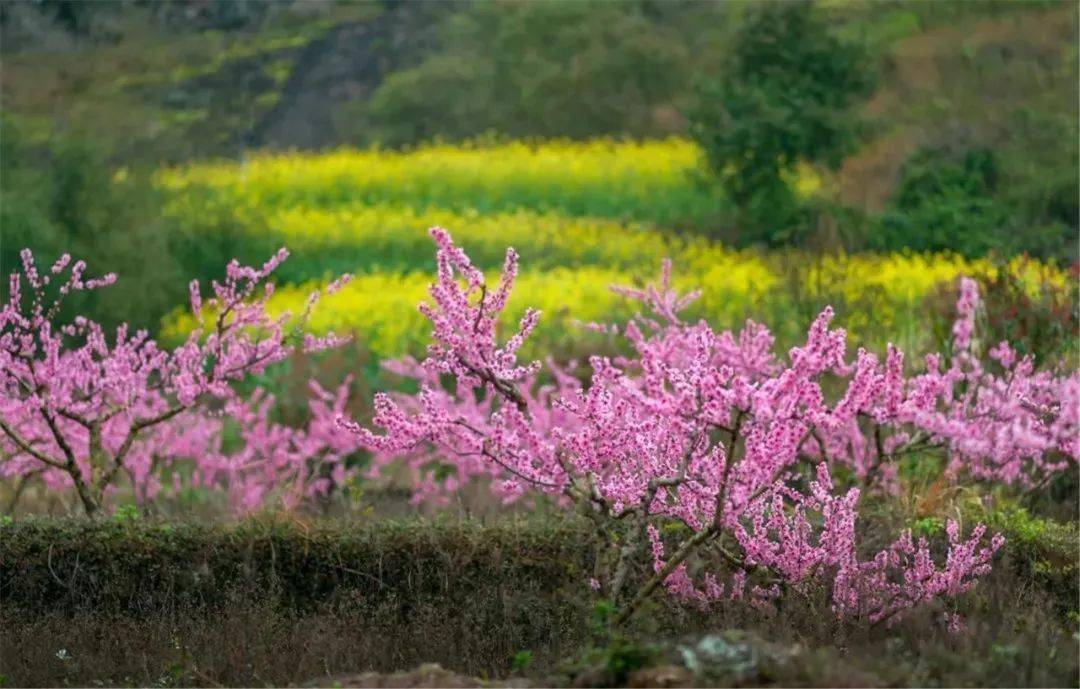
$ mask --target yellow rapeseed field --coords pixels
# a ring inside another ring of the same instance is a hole
[[[232,207],[264,209],[278,206],[397,203],[419,208],[438,207],[487,212],[524,208],[575,215],[648,220],[663,223],[706,220],[728,207],[715,190],[697,182],[700,154],[692,143],[679,139],[627,143],[602,139],[589,142],[554,141],[536,145],[520,142],[480,145],[426,145],[407,152],[344,149],[327,153],[260,154],[241,162],[210,163],[160,171],[156,180],[163,189],[202,194]]]
[[[670,230],[685,225],[705,226],[727,208],[722,196],[699,180],[699,151],[687,140],[671,139],[646,142],[614,141],[429,145],[405,152],[345,149],[321,154],[261,154],[241,162],[208,163],[159,171],[156,183],[169,194],[167,212],[196,236],[215,237],[229,232],[227,246],[257,257],[284,243],[294,253],[278,275],[285,283],[274,298],[275,310],[298,312],[310,288],[341,272],[359,276],[347,289],[322,303],[310,323],[315,332],[352,332],[379,357],[421,351],[428,330],[415,305],[424,298],[434,263],[427,227],[446,226],[480,266],[496,269],[507,246],[514,246],[522,255],[523,272],[508,315],[516,319],[528,304],[544,311],[534,347],[569,351],[585,334],[575,323],[626,318],[635,308],[609,291],[611,284],[641,284],[655,275],[664,256],[674,259],[678,284],[687,289],[701,287],[704,296],[689,312],[723,326],[737,326],[750,317],[771,323],[782,341],[795,341],[822,306],[832,303],[840,320],[861,342],[877,345],[889,340],[912,346],[925,336],[924,300],[930,292],[964,274],[993,274],[993,264],[946,254],[828,255],[733,250],[702,238]],[[1061,270],[1032,262],[1010,265],[1036,289],[1041,282],[1066,283]],[[179,311],[166,320],[166,333],[176,333],[191,321]]]

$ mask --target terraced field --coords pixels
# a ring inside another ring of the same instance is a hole
[[[733,250],[707,238],[723,225],[728,205],[720,193],[700,180],[698,150],[684,139],[641,142],[592,141],[583,143],[432,145],[405,152],[342,149],[331,153],[260,155],[241,162],[218,162],[161,170],[156,183],[170,194],[167,211],[203,251],[195,268],[213,271],[233,254],[254,261],[285,244],[294,254],[279,273],[286,282],[276,297],[279,309],[297,312],[312,285],[346,271],[358,276],[350,286],[321,305],[311,324],[316,331],[353,332],[378,357],[421,351],[427,331],[415,304],[423,297],[433,265],[433,250],[425,230],[436,225],[448,228],[482,267],[498,269],[506,246],[514,246],[522,256],[523,276],[509,311],[519,315],[528,304],[544,310],[535,348],[568,352],[585,333],[578,324],[626,317],[630,307],[607,289],[611,284],[638,284],[656,274],[662,257],[673,258],[679,285],[704,290],[695,314],[732,327],[751,317],[777,324],[780,338],[794,338],[825,303],[834,304],[841,320],[861,341],[878,345],[889,339],[911,345],[928,334],[924,301],[935,289],[962,274],[994,272],[992,262],[941,254],[899,254],[820,257],[784,251]],[[1033,289],[1041,282],[1065,283],[1066,276],[1056,268],[1016,261],[1009,270],[1022,272]],[[191,324],[180,310],[167,319],[166,332],[177,333]]]

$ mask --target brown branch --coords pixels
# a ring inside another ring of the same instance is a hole
[[[83,426],[88,429],[91,427],[92,421],[83,416],[62,408],[58,408],[56,412],[60,415]]]
[[[458,355],[458,360],[467,371],[481,380],[489,384],[501,395],[507,400],[515,405],[521,413],[527,415],[528,411],[528,405],[522,394],[508,382],[498,378],[489,370],[481,370],[469,363]]]
[[[503,461],[487,448],[487,438],[482,438],[482,446],[480,451],[476,452],[464,452],[451,448],[447,448],[459,456],[483,456],[488,458],[502,468],[519,478],[526,481],[539,486],[556,489],[563,488],[560,485],[529,477],[521,473],[510,466]],[[466,423],[459,420],[454,422],[482,436],[477,430]]]
[[[155,416],[136,420],[129,429],[129,431],[121,446],[114,455],[114,461],[120,463],[130,449],[138,433],[147,428],[169,420],[188,408],[186,405],[177,405]]]
[[[698,546],[714,536],[717,532],[715,525],[710,525],[686,540],[667,562],[637,593],[627,606],[623,608],[614,620],[616,625],[624,623],[660,584],[695,551]]]
[[[632,531],[626,542],[620,551],[616,570],[612,585],[612,595],[617,598],[629,572],[630,560],[636,553],[643,538],[647,527],[651,506],[659,489],[663,487],[677,486],[686,481],[685,475],[689,463],[704,431],[700,431],[690,442],[680,462],[679,470],[676,475],[651,479],[648,484],[647,490],[640,503],[634,510],[640,514],[639,522]]]
[[[728,487],[731,470],[737,462],[736,453],[742,425],[745,415],[744,411],[740,410],[737,415],[734,426],[731,430],[727,455],[725,459],[725,465],[714,509],[713,529],[719,530],[722,526],[723,517],[726,506]]]
[[[36,459],[52,467],[60,469],[66,469],[65,463],[46,454],[34,448],[20,435],[4,421],[0,419],[0,427],[4,432],[18,447],[32,456]]]
[[[481,293],[479,302],[477,308],[477,316],[474,323],[473,329],[474,333],[479,332],[479,327],[482,320],[487,290],[486,283],[481,283]]]
[[[659,585],[703,543],[716,536],[722,527],[724,509],[726,502],[726,491],[731,470],[737,462],[735,457],[741,428],[746,412],[739,410],[734,426],[731,430],[728,455],[716,504],[713,523],[696,533],[685,541],[659,571],[655,573],[635,595],[628,605],[623,608],[615,618],[615,624],[619,625],[625,622]]]
[[[48,426],[54,438],[66,457],[67,461],[65,468],[71,469],[76,466],[76,461],[74,453],[70,445],[57,426],[54,418],[43,409],[40,411]]]

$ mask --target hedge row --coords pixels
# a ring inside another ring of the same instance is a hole
[[[587,532],[574,524],[543,524],[533,520],[483,525],[472,522],[390,521],[359,525],[342,522],[312,525],[253,521],[230,525],[146,522],[141,520],[107,521],[32,519],[0,524],[0,604],[39,612],[84,610],[132,612],[221,604],[231,595],[259,592],[290,608],[304,609],[341,600],[398,601],[404,607],[429,603],[475,605],[477,600],[549,601],[579,599],[591,557]]]
[[[587,599],[585,582],[590,573],[593,553],[588,526],[577,522],[534,519],[499,520],[488,524],[456,520],[386,520],[358,523],[335,521],[310,524],[277,520],[253,520],[224,525],[120,519],[102,520],[37,518],[0,523],[0,606],[40,612],[144,612],[225,604],[239,596],[302,611],[345,601],[408,613],[412,607],[475,608],[480,600],[488,609],[482,614],[498,616],[527,609],[560,616]],[[1075,581],[1079,570],[1076,526],[1033,516],[1016,506],[1005,506],[978,518],[1006,536],[1006,546],[995,569],[1050,594],[1067,611],[1080,606]],[[923,531],[937,541],[943,528],[938,519]]]
[[[216,526],[187,522],[165,523],[113,518],[104,521],[34,519],[0,524],[0,684],[16,686],[268,686],[330,684],[338,677],[370,670],[387,672],[434,661],[472,676],[505,677],[523,657],[538,678],[566,671],[565,661],[602,641],[584,572],[591,558],[587,528],[570,523],[426,521],[333,522],[313,525],[258,521]],[[894,629],[839,629],[820,600],[787,596],[781,614],[770,615],[744,606],[724,605],[708,614],[662,602],[639,617],[632,635],[641,640],[681,642],[723,629],[749,629],[762,638],[807,649],[834,649],[839,640],[857,661],[849,667],[832,661],[833,650],[813,651],[792,667],[797,674],[762,679],[789,685],[858,686],[1075,686],[1076,527],[1036,517],[1021,509],[1001,509],[990,522],[1010,539],[993,572],[961,604],[971,632],[958,639],[947,634],[935,609],[913,616]],[[588,653],[585,667],[616,672],[643,647],[618,643]],[[920,527],[932,539],[940,539],[940,526],[926,521]]]

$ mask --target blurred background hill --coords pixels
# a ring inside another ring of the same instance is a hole
[[[350,2],[225,0],[120,1],[42,0],[4,3],[0,11],[4,110],[22,124],[27,138],[39,141],[57,134],[95,139],[118,161],[174,162],[201,156],[236,156],[257,147],[316,149],[345,145],[405,146],[436,137],[451,140],[495,134],[516,138],[622,136],[650,137],[688,133],[687,111],[699,105],[695,83],[718,75],[755,9],[754,3],[664,2],[587,3]],[[1075,2],[1029,2],[821,2],[815,9],[831,32],[865,47],[859,70],[877,79],[858,106],[872,129],[835,179],[840,199],[869,210],[884,210],[895,193],[902,168],[923,148],[991,150],[1027,196],[1051,197],[1076,188],[1077,22]],[[1056,213],[1075,222],[1074,206]]]
[[[206,191],[199,184],[162,184],[162,170],[196,167],[206,160],[232,161],[241,186],[247,161],[275,153],[350,150],[410,151],[433,144],[478,149],[512,142],[665,140],[697,151],[671,170],[673,184],[618,210],[625,196],[613,191],[601,206],[556,193],[525,199],[522,185],[492,171],[505,160],[483,159],[445,172],[479,185],[511,184],[495,210],[561,213],[620,223],[638,222],[667,237],[718,242],[731,249],[806,251],[818,255],[941,251],[966,260],[1006,261],[1023,254],[1066,271],[1076,261],[1078,230],[1078,13],[1076,2],[859,2],[824,0],[813,4],[738,2],[360,2],[205,0],[91,2],[36,0],[0,4],[3,115],[0,133],[0,269],[11,270],[17,249],[28,244],[50,255],[69,249],[122,273],[137,292],[117,291],[91,307],[99,314],[152,327],[182,299],[183,274],[213,275],[212,261],[254,248],[235,228],[271,223],[267,203],[239,218],[233,206],[189,204],[178,213],[177,189]],[[489,196],[442,197],[428,189],[390,199],[415,209],[448,208],[486,213]],[[386,152],[377,165],[407,165],[399,190],[431,164],[423,155],[399,159]],[[363,206],[374,192],[358,186],[350,199]],[[305,158],[304,176],[329,159]],[[585,158],[563,161],[570,179]],[[324,277],[301,269],[297,281]]]

